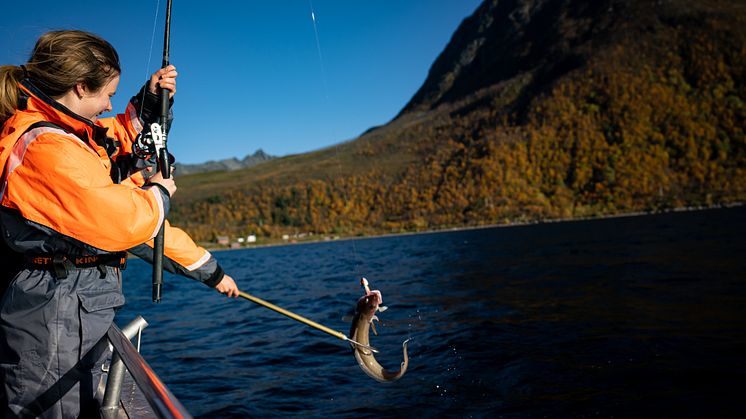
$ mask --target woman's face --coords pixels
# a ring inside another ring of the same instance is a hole
[[[97,120],[98,116],[105,112],[110,112],[112,109],[111,98],[116,92],[120,78],[117,74],[105,85],[97,91],[91,91],[84,86],[77,87],[81,93],[77,111],[79,115],[94,122]]]

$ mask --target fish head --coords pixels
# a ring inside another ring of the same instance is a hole
[[[370,317],[374,316],[379,307],[382,302],[381,292],[377,290],[373,290],[368,293],[359,299],[357,303],[356,310],[357,312],[366,316]]]

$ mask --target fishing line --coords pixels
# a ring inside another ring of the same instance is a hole
[[[309,0],[309,4],[315,37],[316,45],[320,64],[324,93],[324,95],[328,105],[329,98],[328,91],[328,87],[326,81],[326,73],[323,61],[323,57],[316,20],[316,16],[312,1],[313,0]],[[358,269],[358,265],[363,266],[359,259],[357,251],[354,237],[350,239],[352,247],[353,257],[353,275],[362,277],[363,276]],[[339,156],[339,145],[335,143],[334,147],[338,173],[340,180],[342,177],[342,169],[341,160]]]
[[[145,79],[148,80],[150,75],[150,67],[155,36],[156,32],[157,25],[158,19],[158,13],[160,6],[160,0],[157,0],[156,4],[155,15],[154,19],[148,56],[147,62],[145,70]],[[140,103],[143,104],[144,102],[144,98],[146,94],[147,88],[144,88],[142,94]],[[144,108],[141,104],[138,118],[142,121],[142,115]]]

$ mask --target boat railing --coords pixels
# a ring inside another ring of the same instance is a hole
[[[120,409],[120,396],[125,374],[128,370],[130,375],[157,417],[166,419],[177,418],[188,418],[192,417],[184,407],[165,385],[139,353],[140,340],[142,330],[147,326],[147,322],[139,316],[121,330],[113,323],[106,334],[112,347],[112,355],[104,394],[101,409],[101,415],[106,419],[111,419],[119,417]],[[131,339],[137,337],[137,348],[132,344]]]

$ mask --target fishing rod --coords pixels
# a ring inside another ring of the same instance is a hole
[[[337,338],[355,345],[369,350],[377,354],[379,351],[371,346],[360,343],[348,337],[343,333],[332,329],[299,315],[277,306],[262,299],[242,291],[239,291],[239,296],[245,299],[277,312],[297,321],[298,321]]]
[[[159,86],[160,102],[160,114],[158,124],[151,124],[151,133],[155,147],[157,164],[158,170],[164,179],[169,179],[171,176],[171,167],[168,155],[167,145],[168,117],[170,100],[169,96],[170,90]],[[163,280],[164,227],[165,223],[165,218],[154,240],[153,251],[153,257],[152,296],[153,302],[160,303]],[[169,64],[170,30],[172,0],[167,0],[164,36],[164,42],[162,68],[166,68]]]

